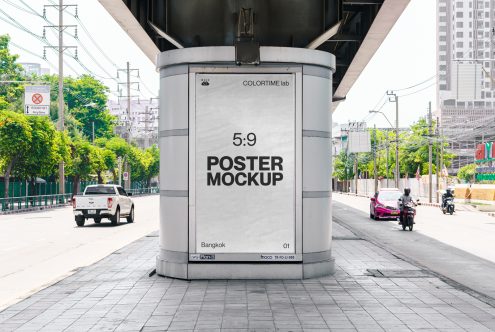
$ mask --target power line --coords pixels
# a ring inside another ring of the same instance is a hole
[[[437,83],[436,81],[431,84],[419,90],[409,93],[401,95],[398,96],[400,97],[405,97],[413,95],[423,91],[431,87]],[[394,91],[396,91],[395,89]]]
[[[392,90],[395,92],[406,90],[413,88],[414,88],[423,84],[431,80],[432,79],[437,77],[437,75],[436,74],[421,82],[405,88],[397,89]]]

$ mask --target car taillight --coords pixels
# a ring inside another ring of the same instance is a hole
[[[73,208],[76,208],[76,198],[74,197],[73,196],[72,203]]]
[[[113,202],[113,198],[109,197],[107,200],[107,205],[108,209],[112,208]]]

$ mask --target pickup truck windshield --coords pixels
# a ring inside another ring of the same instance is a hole
[[[85,195],[115,195],[115,189],[112,187],[88,187],[87,189],[86,187]]]

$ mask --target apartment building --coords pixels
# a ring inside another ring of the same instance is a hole
[[[456,173],[459,168],[474,161],[474,153],[476,144],[493,137],[495,133],[495,30],[495,0],[437,0],[437,68],[438,80],[437,91],[440,119],[443,132],[449,143],[449,150],[456,155],[453,161],[450,171]]]

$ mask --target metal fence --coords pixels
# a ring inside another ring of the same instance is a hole
[[[20,197],[0,198],[0,207],[3,212],[8,211],[21,210],[38,208],[49,207],[64,205],[68,204],[71,200],[72,194],[71,193],[67,194],[44,195],[34,196],[24,196]]]
[[[132,193],[133,196],[145,195],[154,194],[158,194],[159,192],[159,187],[151,187],[147,188],[141,188],[131,189],[126,192],[131,193]]]
[[[66,205],[71,203],[72,193],[68,193],[66,194],[43,195],[33,196],[27,196],[4,198],[0,198],[0,206],[1,210],[0,213],[9,213],[13,211],[39,209]],[[159,193],[159,187],[149,187],[147,188],[137,188],[128,190],[128,193],[132,193],[133,196],[150,195]]]
[[[36,182],[34,189],[33,189],[36,196],[49,195],[54,195],[59,194],[59,182]],[[26,181],[11,181],[9,184],[9,197],[26,197],[28,192],[27,188],[28,184]],[[65,193],[72,193],[73,187],[73,181],[65,181]],[[80,188],[84,188],[88,185],[94,184],[98,183],[95,181],[80,181]],[[0,198],[4,198],[4,194],[5,182],[0,181]]]

